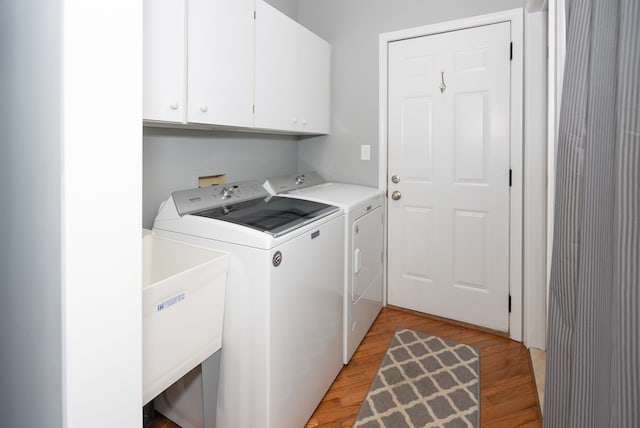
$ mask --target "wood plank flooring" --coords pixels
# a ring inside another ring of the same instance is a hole
[[[329,428],[351,426],[390,341],[397,327],[405,327],[480,348],[480,399],[481,427],[512,427],[523,426],[532,427],[541,425],[536,393],[528,352],[522,344],[494,334],[480,331],[394,308],[388,307],[383,309],[348,365],[344,367],[325,396],[306,426]]]
[[[488,332],[484,332],[391,307],[383,309],[348,365],[343,368],[305,427],[338,428],[351,426],[397,326],[408,328],[477,347],[480,351],[480,403],[481,426],[490,428],[535,427],[541,426],[541,419],[534,380],[528,352],[522,344]],[[159,415],[154,421],[151,428],[174,428],[178,426]]]

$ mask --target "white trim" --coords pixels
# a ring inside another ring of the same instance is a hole
[[[547,280],[546,269],[547,233],[546,229],[547,217],[547,104],[546,90],[547,86],[547,46],[546,41],[547,11],[525,13],[525,85],[524,92],[525,108],[524,157],[525,165],[524,194],[523,286],[524,294],[523,306],[524,329],[523,339],[526,346],[545,350],[546,340],[546,286]]]
[[[387,48],[389,43],[395,41],[501,22],[510,22],[513,47],[513,59],[511,65],[511,166],[513,170],[513,185],[511,191],[511,215],[510,254],[511,260],[510,283],[510,292],[512,300],[512,310],[510,316],[510,337],[514,340],[521,341],[523,332],[522,321],[522,298],[523,294],[522,283],[523,177],[523,53],[524,49],[523,20],[523,9],[519,8],[495,13],[386,33],[379,34],[379,185],[380,189],[387,191],[387,164],[388,160],[387,127],[387,69],[388,65]],[[387,278],[385,278],[385,291],[387,286]]]
[[[558,127],[560,113],[565,57],[566,38],[565,29],[565,10],[563,1],[555,1],[549,6],[548,29],[548,103],[547,129],[548,137],[547,160],[547,280],[547,297],[551,272],[551,262],[553,243],[554,215],[555,205],[555,179],[557,148]]]
[[[383,190],[387,196],[387,193],[387,115],[388,99],[387,95],[388,67],[388,57],[387,55],[388,43],[393,40],[384,38],[388,33],[379,35],[379,118],[378,122],[379,126],[379,142],[378,155],[379,159],[378,184],[378,189]],[[387,298],[388,280],[388,199],[385,197],[385,206],[383,227],[384,231],[383,282],[383,306],[386,306],[388,302]]]

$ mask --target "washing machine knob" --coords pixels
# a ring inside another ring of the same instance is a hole
[[[221,193],[223,201],[225,199],[229,199],[232,195],[233,197],[234,190],[232,187],[224,187]]]

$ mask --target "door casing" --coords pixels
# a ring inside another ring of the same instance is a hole
[[[386,191],[388,187],[388,149],[387,126],[388,100],[387,96],[388,74],[388,46],[390,42],[502,22],[511,22],[511,39],[513,46],[513,55],[511,63],[510,114],[511,119],[510,142],[511,151],[510,162],[512,174],[510,209],[510,281],[511,311],[509,315],[509,335],[512,340],[522,341],[523,331],[523,249],[523,124],[524,101],[523,96],[523,58],[524,54],[523,17],[523,9],[519,8],[496,13],[478,16],[391,32],[379,34],[379,188]],[[387,273],[385,268],[384,286],[385,303],[386,305]],[[387,224],[385,215],[385,247],[387,244]],[[387,263],[385,250],[385,267]]]

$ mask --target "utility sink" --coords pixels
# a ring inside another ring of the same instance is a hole
[[[150,230],[143,230],[143,279],[142,283],[143,323],[143,406],[222,347],[221,346],[228,255],[224,252],[207,249],[156,236]]]

